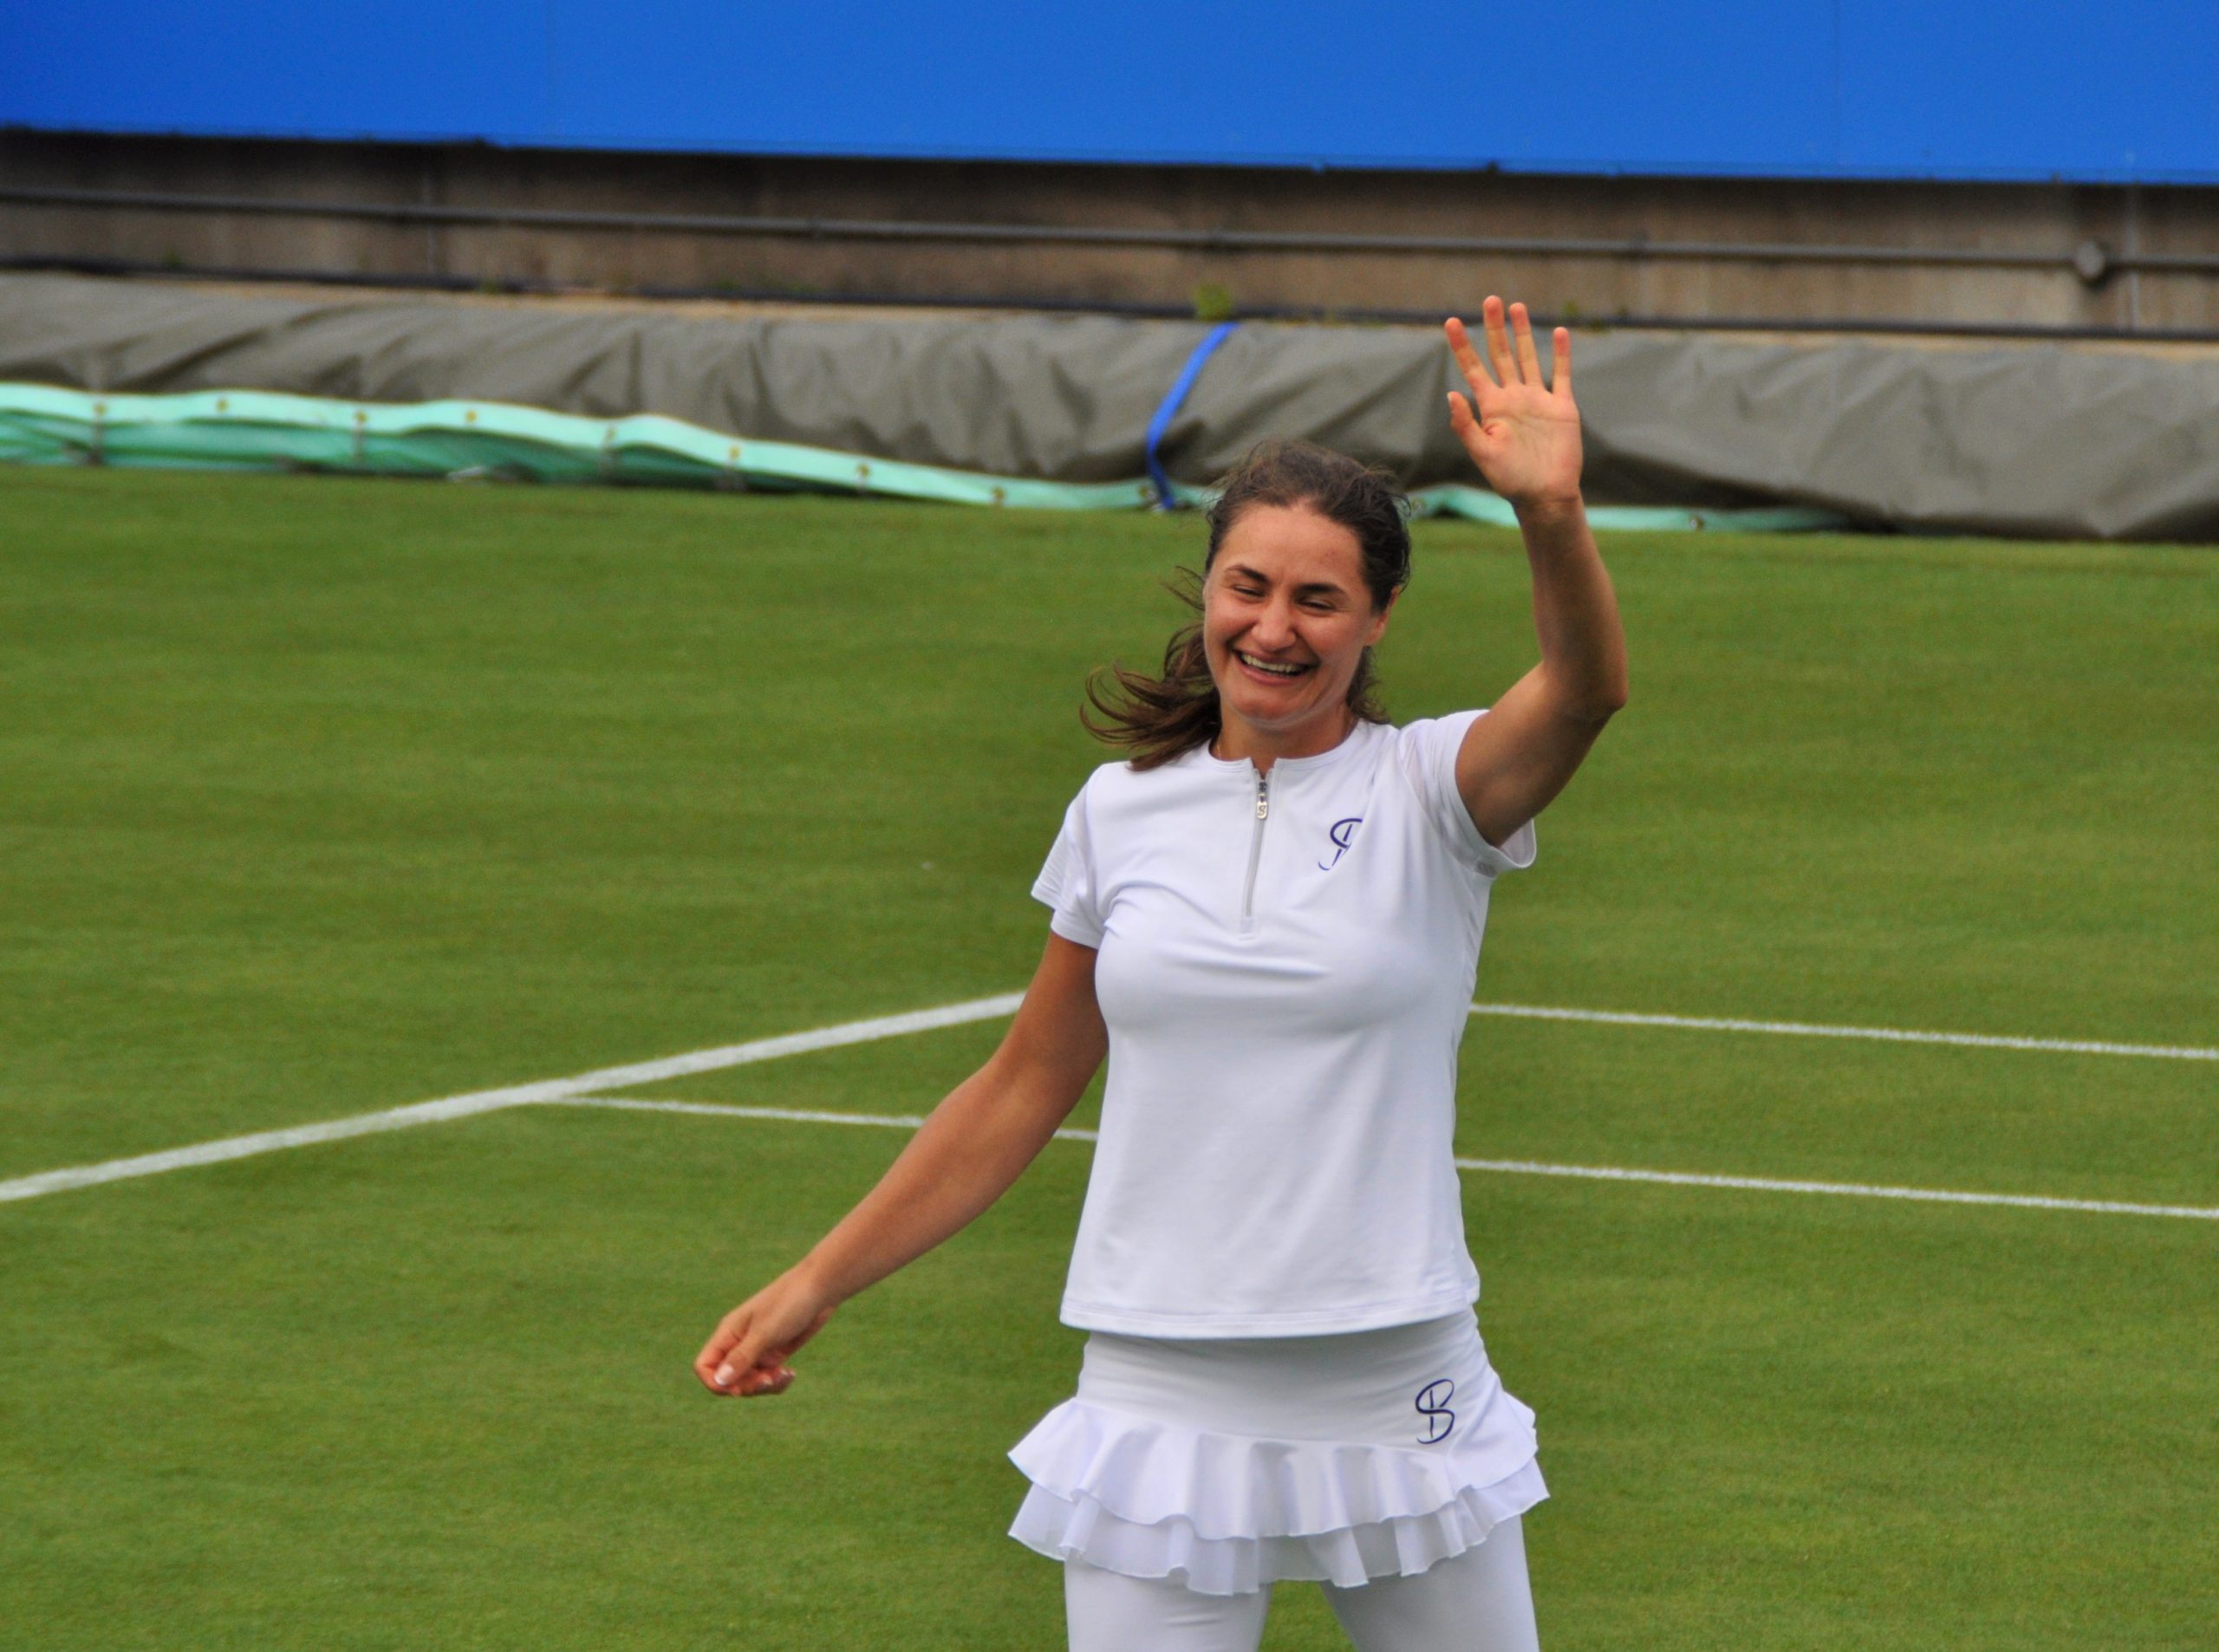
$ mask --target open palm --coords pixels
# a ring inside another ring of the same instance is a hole
[[[1500,298],[1490,295],[1482,305],[1488,363],[1483,362],[1461,321],[1452,317],[1444,324],[1449,345],[1471,391],[1470,400],[1453,390],[1448,395],[1451,426],[1491,489],[1515,506],[1570,503],[1578,499],[1583,454],[1578,413],[1572,395],[1571,334],[1562,326],[1554,330],[1552,383],[1545,383],[1525,304],[1510,305],[1508,331]]]

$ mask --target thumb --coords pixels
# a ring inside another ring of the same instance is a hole
[[[1451,430],[1474,462],[1483,469],[1482,449],[1486,440],[1483,428],[1474,409],[1461,393],[1451,391],[1448,395]]]
[[[760,1341],[756,1316],[743,1310],[727,1317],[709,1338],[694,1362],[694,1370],[706,1385],[720,1390],[729,1386],[737,1376],[752,1368],[757,1351],[750,1343]]]
[[[719,1387],[730,1387],[742,1376],[753,1370],[760,1354],[752,1338],[744,1337],[726,1350],[714,1373],[714,1381]]]
[[[802,1339],[774,1340],[758,1331],[734,1346],[716,1374],[719,1387],[726,1391],[748,1395],[783,1393],[795,1381],[795,1374],[786,1363]]]
[[[712,1375],[713,1385],[720,1389],[742,1389],[748,1392],[781,1391],[791,1382],[791,1372],[783,1369],[784,1363],[830,1315],[829,1311],[797,1337],[781,1337],[772,1335],[769,1316],[759,1314],[750,1317],[743,1333],[726,1348]]]

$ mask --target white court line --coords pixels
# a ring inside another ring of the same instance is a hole
[[[2060,1198],[1656,1171],[1458,1158],[1452,1161],[1462,1170],[1687,1185],[1772,1192],[1786,1192],[2218,1220],[2219,1209]],[[596,1096],[560,1098],[562,1105],[741,1117],[745,1118],[915,1128],[925,1122],[919,1116],[862,1115],[739,1105]],[[1064,1128],[1053,1132],[1056,1139],[1096,1141],[1097,1132]]]
[[[2219,1208],[2165,1206],[2114,1201],[1852,1184],[1524,1162],[1456,1159],[1460,1169],[1721,1187],[2071,1211],[2219,1220]]]
[[[0,1203],[363,1135],[386,1132],[755,1063],[784,1057],[961,1024],[1014,1013],[1023,994],[1007,994],[934,1009],[870,1019],[590,1072],[576,1076],[468,1093],[340,1119],[211,1141],[190,1147],[0,1181]]]
[[[926,1122],[922,1115],[887,1115],[669,1100],[597,1096],[561,1098],[550,1104],[560,1105],[852,1125],[918,1128]],[[1098,1139],[1097,1132],[1066,1127],[1054,1131],[1055,1139],[1093,1141]]]
[[[1470,1014],[1632,1025],[1878,1040],[1892,1042],[2219,1062],[2219,1048],[2142,1044],[1724,1018],[1692,1018],[1663,1014],[1619,1012],[1547,1006],[1481,1003],[1472,1005]]]
[[[302,1146],[451,1120],[519,1105],[537,1103],[835,1047],[1013,1014],[1024,994],[1011,993],[930,1010],[881,1018],[588,1073],[578,1076],[459,1095],[364,1115],[223,1140],[145,1155],[47,1172],[0,1182],[0,1203]],[[1674,1016],[1501,1004],[1474,1004],[1471,1014],[1729,1031],[1747,1031],[2010,1049],[2219,1061],[2219,1050]]]

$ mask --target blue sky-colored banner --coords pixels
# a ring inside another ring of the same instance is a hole
[[[1612,0],[1537,13],[1424,0],[1144,0],[1079,11],[1011,0],[865,0],[843,7],[641,0],[623,8],[578,0],[216,0],[192,8],[148,0],[105,0],[101,6],[0,6],[0,124],[37,128],[410,141],[476,139],[506,145],[776,154],[1721,176],[2219,183],[2218,5],[2212,0],[2069,0],[2027,7],[1953,0],[1728,0],[1682,7]]]

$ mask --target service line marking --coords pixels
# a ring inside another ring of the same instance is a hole
[[[2219,1048],[2171,1046],[1767,1021],[1598,1011],[1564,1007],[1481,1003],[1472,1005],[1470,1014],[1683,1029],[1877,1040],[1889,1042],[2219,1062]]]
[[[928,1010],[883,1017],[599,1070],[571,1077],[468,1093],[369,1113],[0,1181],[0,1203],[298,1147],[457,1119],[517,1106],[554,1102],[789,1056],[953,1026],[1014,1013],[1024,994],[1009,993]],[[2219,1061],[2219,1049],[2136,1044],[1624,1012],[1480,1002],[1470,1014],[1697,1030],[1799,1035],[2017,1050]],[[1563,1167],[1557,1173],[1611,1175],[1617,1172]],[[1889,1196],[1948,1198],[1907,1190]],[[1663,1173],[1637,1173],[1661,1180]]]
[[[2102,1200],[1658,1171],[1639,1169],[1457,1158],[1453,1162],[1461,1170],[1795,1193],[2022,1207],[2077,1212],[2219,1220],[2219,1209]],[[728,1104],[593,1096],[556,1098],[558,1105],[914,1129],[925,1122],[921,1116],[866,1115]],[[1096,1141],[1099,1133],[1078,1128],[1058,1128],[1054,1139]]]
[[[467,1093],[349,1117],[210,1141],[188,1147],[96,1164],[63,1168],[0,1182],[0,1203],[298,1147],[467,1117],[518,1106],[547,1102],[804,1053],[962,1024],[1014,1013],[1023,994],[1006,994],[933,1009],[869,1019],[589,1072],[576,1076]]]

